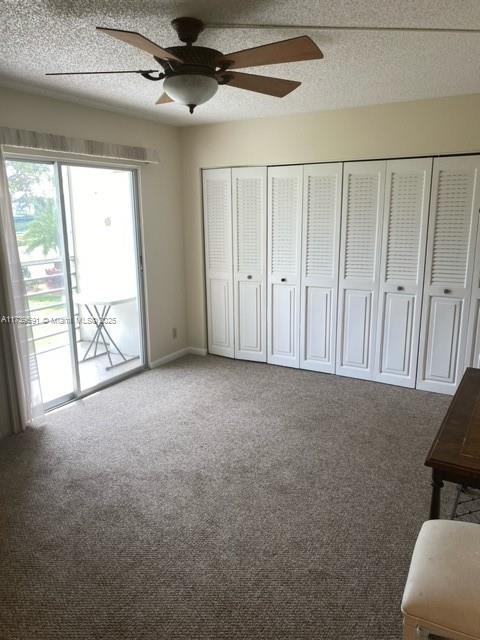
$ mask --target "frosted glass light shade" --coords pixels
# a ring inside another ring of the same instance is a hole
[[[173,100],[178,103],[186,105],[198,105],[206,102],[215,95],[218,89],[218,83],[214,78],[205,75],[187,74],[180,74],[168,77],[164,80],[163,87],[166,94]]]

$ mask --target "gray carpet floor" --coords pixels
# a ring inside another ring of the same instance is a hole
[[[0,639],[5,640],[209,640],[400,639],[401,633],[400,601],[415,537],[428,512],[430,488],[424,457],[451,398],[445,396],[334,376],[219,358],[191,356],[144,374],[48,415],[48,426],[0,442]]]

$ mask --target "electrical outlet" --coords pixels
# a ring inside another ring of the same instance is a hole
[[[177,330],[178,329],[174,328],[172,330],[172,335],[173,339],[176,339],[177,337]]]

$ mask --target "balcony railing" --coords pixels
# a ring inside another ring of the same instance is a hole
[[[24,277],[24,281],[27,291],[26,295],[28,306],[24,313],[33,319],[37,317],[40,312],[44,312],[44,317],[48,319],[49,312],[63,309],[67,312],[67,303],[66,289],[64,285],[43,288],[39,290],[30,290],[37,285],[41,286],[49,282],[54,283],[63,282],[65,275],[63,270],[49,274],[45,273],[34,277],[30,276]],[[40,349],[36,348],[37,355],[45,353],[68,346],[68,340],[52,345],[53,339],[69,333],[68,327],[60,329],[58,324],[51,325],[56,329],[38,335],[38,328],[50,326],[48,321],[41,324],[33,326],[32,336],[28,339],[34,342],[36,347],[40,343],[47,343],[46,348]],[[61,263],[61,257],[27,261],[21,261],[22,270],[38,267]],[[76,288],[76,264],[74,255],[69,257],[71,267],[70,271],[74,292]],[[79,339],[78,311],[74,315],[75,331],[78,343]],[[36,305],[35,301],[41,298],[47,298],[44,304]],[[47,301],[50,296],[51,302]]]

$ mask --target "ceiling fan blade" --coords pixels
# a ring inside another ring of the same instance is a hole
[[[169,52],[147,38],[137,32],[100,27],[96,27],[96,29],[103,32],[112,37],[127,43],[152,55],[163,60],[173,60],[178,62],[182,62],[177,56]]]
[[[160,105],[162,104],[166,104],[174,102],[168,95],[164,92],[156,102],[156,104]]]
[[[229,86],[243,89],[260,93],[277,97],[284,97],[301,85],[301,82],[246,73],[227,71],[220,75],[221,81]]]
[[[157,70],[129,70],[107,71],[96,71],[74,72],[61,72],[47,73],[44,75],[51,76],[77,75],[92,75],[115,74],[128,74],[135,73],[137,74],[158,72],[158,68]]]
[[[226,54],[217,59],[216,64],[219,66],[223,64],[227,64],[232,69],[300,61],[323,58],[322,52],[311,38],[307,36],[298,37]]]
[[[319,30],[324,31],[328,30],[339,31],[364,31],[407,32],[455,33],[457,34],[468,33],[480,33],[480,28],[436,27],[413,27],[391,26],[367,26],[303,24],[297,24],[267,23],[260,24],[242,23],[215,23],[205,23],[204,27],[210,29],[233,29],[250,30],[254,29],[259,30],[297,30],[306,31]]]

